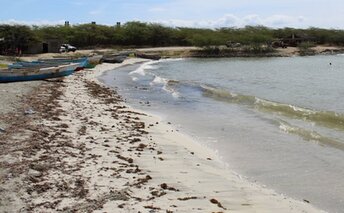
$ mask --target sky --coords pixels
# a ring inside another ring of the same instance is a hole
[[[231,27],[242,27],[248,25],[262,25],[273,28],[293,27],[298,28],[318,27],[327,28],[344,29],[344,0],[0,0],[0,23],[38,25],[63,24],[65,20],[73,24],[79,24],[88,23],[94,21],[99,24],[113,25],[117,22],[124,23],[130,21],[136,21],[160,23],[169,26],[210,28]]]

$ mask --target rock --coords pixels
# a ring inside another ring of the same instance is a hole
[[[303,202],[309,203],[311,202],[305,199],[302,200],[305,201]]]
[[[39,164],[32,164],[28,167],[30,167],[30,170],[41,172],[42,172],[49,169],[50,167],[52,167],[47,164],[41,163]]]
[[[30,169],[28,172],[28,176],[33,177],[41,177],[42,175],[42,173],[36,170]]]

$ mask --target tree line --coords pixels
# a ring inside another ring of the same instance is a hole
[[[304,29],[287,28],[279,29],[273,29],[262,26],[248,26],[241,28],[230,28],[208,29],[189,28],[179,27],[173,28],[154,23],[134,22],[127,22],[121,26],[112,26],[93,24],[84,24],[68,26],[61,25],[53,26],[36,26],[14,25],[0,25],[0,48],[5,49],[10,49],[19,48],[24,49],[31,44],[41,42],[48,39],[56,39],[65,43],[69,43],[79,48],[83,48],[99,46],[161,46],[202,46],[223,45],[229,42],[251,45],[269,44],[275,40],[293,35],[309,37],[317,44],[326,44],[344,46],[344,30],[312,28]]]

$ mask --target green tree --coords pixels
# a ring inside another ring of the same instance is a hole
[[[2,38],[5,40],[2,43],[1,47],[2,51],[8,50],[13,52],[18,48],[22,50],[25,50],[32,43],[38,41],[37,35],[30,29],[30,27],[22,25],[13,25],[15,26],[9,25],[0,25],[0,38]]]

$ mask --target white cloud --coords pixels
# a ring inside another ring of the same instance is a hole
[[[213,21],[211,21],[212,25],[217,27],[226,26],[232,26],[239,25],[241,21],[238,17],[235,16],[230,14],[227,14],[225,15],[221,18],[217,20]]]
[[[288,26],[302,23],[303,22],[305,18],[301,16],[297,17],[288,16],[282,15],[275,15],[268,17],[263,21],[268,25],[273,27],[284,26]]]
[[[301,27],[303,22],[304,22],[305,18],[301,16],[297,17],[282,15],[274,15],[266,17],[262,17],[258,15],[254,14],[249,15],[241,17],[236,16],[232,14],[227,14],[222,17],[218,19],[214,20],[187,20],[175,19],[160,21],[153,21],[160,23],[170,26],[177,27],[187,27],[206,28],[210,28],[233,27],[243,27],[248,25],[253,26],[261,25],[274,28],[289,27]]]
[[[245,25],[255,26],[258,25],[263,25],[264,21],[260,16],[253,14],[251,15],[249,15],[242,18],[242,24]]]
[[[13,19],[8,19],[10,20],[4,20],[0,21],[0,24],[18,25],[31,25],[29,26],[36,25],[40,26],[45,25],[61,25],[65,23],[65,20],[51,21],[47,20],[31,21],[25,21]]]
[[[274,15],[266,17],[262,17],[258,15],[248,15],[243,17],[239,17],[231,14],[227,14],[217,19],[211,20],[192,20],[174,19],[158,21],[151,21],[155,23],[160,23],[168,26],[177,27],[186,27],[205,28],[209,28],[234,27],[243,27],[249,25],[254,26],[261,25],[274,28],[289,27],[302,27],[306,19],[301,16],[297,17],[282,15]],[[31,21],[25,21],[13,19],[1,21],[0,20],[0,24],[9,24],[13,25],[17,24],[30,25],[59,25],[64,24],[65,20],[51,21],[47,20]],[[90,15],[96,16],[102,13],[102,9],[98,9],[89,12]]]

